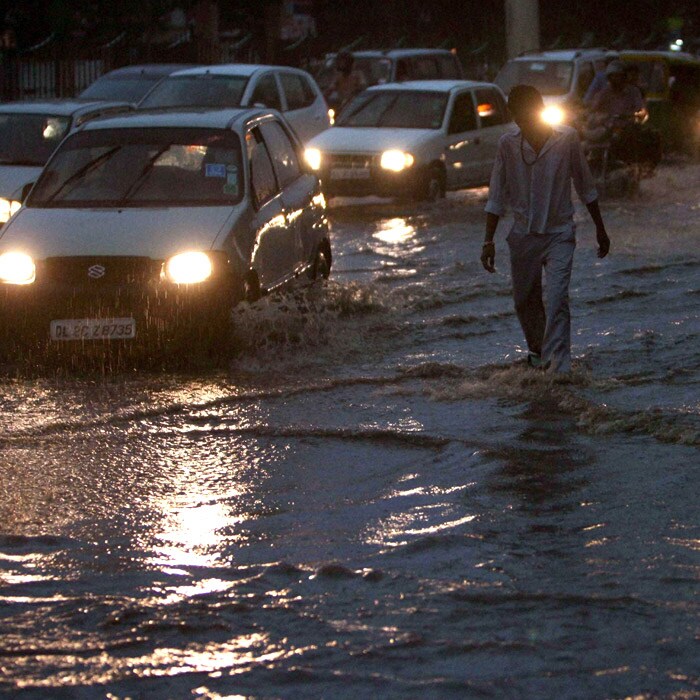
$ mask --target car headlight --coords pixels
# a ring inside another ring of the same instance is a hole
[[[6,223],[9,219],[21,206],[21,202],[13,200],[9,200],[5,198],[0,198],[0,224]]]
[[[336,113],[334,109],[329,107],[328,111],[328,115],[330,124],[332,127],[335,123],[335,119]]]
[[[19,252],[7,252],[0,255],[0,281],[7,284],[22,285],[32,284],[35,280],[36,267],[34,262],[30,255]]]
[[[203,282],[211,277],[213,270],[213,266],[211,260],[207,254],[203,252],[185,252],[176,255],[167,260],[164,267],[164,273],[166,278],[170,281],[176,284],[194,284]]]
[[[307,148],[304,153],[304,157],[306,162],[311,169],[315,171],[319,170],[321,166],[322,159],[322,155],[320,150],[316,148]]]
[[[561,125],[565,121],[566,115],[565,111],[560,107],[556,105],[548,105],[541,113],[541,119],[547,124],[551,126]]]
[[[414,156],[408,153],[398,150],[389,150],[382,153],[380,161],[380,165],[382,169],[389,170],[395,172],[400,172],[407,168],[412,166],[414,162]]]

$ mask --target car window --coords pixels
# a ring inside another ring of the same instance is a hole
[[[436,57],[439,70],[439,77],[445,79],[458,79],[462,77],[461,71],[455,56],[440,55]]]
[[[139,108],[160,108],[184,106],[209,107],[239,107],[248,80],[247,76],[235,75],[214,75],[206,73],[194,75],[171,76],[160,82],[139,104]]]
[[[70,117],[53,115],[5,113],[0,113],[0,165],[16,165],[43,166],[64,137],[68,132],[71,121]]]
[[[158,127],[144,128],[84,130],[68,138],[47,165],[30,196],[28,206],[87,208],[97,206],[114,206],[125,207],[228,205],[239,201],[242,195],[240,139],[229,130]]]
[[[268,148],[268,152],[272,155],[273,164],[277,179],[281,187],[285,187],[298,178],[301,174],[297,152],[293,143],[280,124],[269,120],[260,126],[260,130]]]
[[[409,90],[408,91],[394,90],[371,90],[362,93],[354,98],[341,112],[336,121],[336,126],[435,129],[442,127],[447,101],[447,93]]]
[[[316,95],[304,77],[298,74],[286,73],[281,73],[280,75],[282,86],[287,102],[287,107],[290,111],[307,107],[315,101]]]
[[[454,102],[448,130],[448,134],[456,134],[477,129],[477,122],[473,99],[471,92],[466,92],[458,95]]]
[[[537,60],[514,59],[506,63],[504,67],[500,70],[494,81],[507,95],[515,84],[526,84],[534,86],[544,95],[550,96],[567,94],[569,90],[573,73],[573,61]]]
[[[162,76],[147,77],[140,76],[131,78],[124,77],[120,78],[112,78],[106,77],[98,79],[78,95],[82,99],[111,100],[122,100],[130,102],[136,102],[143,98],[145,94],[161,80]]]
[[[576,93],[578,97],[583,98],[593,80],[595,73],[593,66],[589,61],[579,63],[579,71],[576,89]]]
[[[254,129],[246,134],[246,145],[250,166],[251,194],[256,210],[278,193],[278,187],[272,162],[268,150],[258,129]]]
[[[500,94],[492,88],[478,89],[475,94],[477,102],[477,111],[480,118],[482,128],[494,126],[506,123],[508,119],[505,102]]]
[[[262,76],[258,81],[254,89],[250,101],[252,105],[258,103],[270,108],[280,110],[282,109],[281,101],[277,84],[274,74],[269,73]]]
[[[411,61],[411,72],[413,79],[420,80],[431,79],[435,79],[439,77],[438,65],[434,57],[430,56],[422,56],[418,57],[414,57]]]

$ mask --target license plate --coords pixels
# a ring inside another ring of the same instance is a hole
[[[369,168],[333,168],[330,172],[331,179],[345,180],[368,179],[370,178],[370,172]]]
[[[64,319],[50,321],[50,339],[56,341],[81,340],[106,340],[133,339],[136,335],[136,324],[134,318],[107,318],[103,319]]]

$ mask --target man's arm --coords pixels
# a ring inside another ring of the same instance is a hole
[[[484,268],[491,273],[495,272],[495,249],[494,238],[500,217],[490,212],[487,212],[485,241],[482,247],[481,262]]]
[[[494,238],[500,217],[505,213],[505,207],[507,196],[507,187],[505,161],[502,143],[499,143],[498,149],[489,184],[489,197],[485,209],[487,213],[485,238],[480,259],[484,269],[491,273],[495,272],[495,249]]]
[[[586,204],[587,208],[596,227],[596,236],[599,248],[598,249],[598,257],[603,258],[608,254],[610,246],[610,240],[606,231],[600,210],[598,199],[596,199]]]

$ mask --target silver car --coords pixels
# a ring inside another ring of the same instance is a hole
[[[48,163],[24,205],[0,233],[0,321],[2,337],[14,337],[28,320],[41,337],[54,341],[113,341],[130,343],[138,337],[149,339],[166,327],[191,328],[222,339],[227,333],[230,309],[244,298],[251,301],[300,277],[307,281],[328,276],[332,260],[325,206],[317,178],[301,167],[300,145],[282,116],[272,110],[252,109],[141,113],[89,122],[66,139]]]
[[[191,107],[223,108],[245,106],[262,106],[282,112],[285,118],[303,143],[330,126],[328,107],[320,90],[312,76],[303,70],[287,67],[246,64],[226,64],[191,69],[174,73],[155,86],[138,105],[142,109]]]

